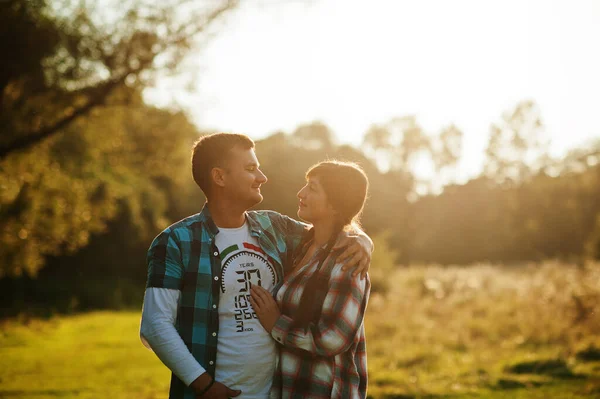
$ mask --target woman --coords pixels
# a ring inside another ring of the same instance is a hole
[[[280,345],[280,357],[271,392],[271,398],[365,398],[367,387],[366,347],[363,320],[370,290],[370,281],[341,271],[342,264],[335,261],[341,250],[332,251],[338,239],[346,231],[359,228],[358,220],[366,198],[368,183],[365,173],[356,164],[332,161],[325,161],[314,166],[306,173],[307,183],[298,193],[299,203],[298,216],[313,226],[294,255],[294,269],[287,274],[274,300],[271,294],[261,287],[253,286],[251,293],[251,303],[262,325]]]

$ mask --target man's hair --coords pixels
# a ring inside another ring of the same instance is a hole
[[[254,142],[248,137],[242,134],[226,133],[217,133],[203,136],[194,143],[192,153],[192,173],[194,180],[207,197],[210,193],[211,181],[211,170],[215,167],[221,167],[227,161],[230,154],[230,150],[236,147],[240,147],[244,149],[250,149],[254,148]]]

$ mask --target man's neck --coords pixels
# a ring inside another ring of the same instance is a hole
[[[208,201],[207,204],[209,210],[212,218],[216,226],[223,228],[237,228],[242,226],[245,222],[245,209],[237,205],[225,200],[214,200],[212,201]]]

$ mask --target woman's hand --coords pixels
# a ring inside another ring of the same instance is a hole
[[[269,292],[260,286],[252,285],[251,288],[251,293],[250,302],[254,310],[258,317],[261,324],[266,331],[270,333],[279,318],[281,313],[275,300]]]

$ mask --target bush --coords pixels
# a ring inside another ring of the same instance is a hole
[[[369,272],[371,283],[371,292],[374,293],[387,294],[390,290],[393,280],[391,276],[394,272],[396,268],[396,263],[399,253],[390,246],[389,241],[390,234],[386,232],[377,235],[372,238],[375,248],[372,258]]]

